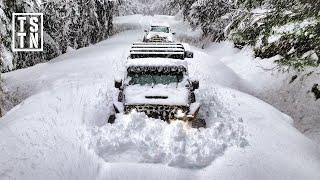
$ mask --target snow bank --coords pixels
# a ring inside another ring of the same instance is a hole
[[[319,78],[320,68],[318,67],[310,67],[305,69],[305,71],[300,71],[290,70],[290,72],[286,72],[278,71],[278,66],[274,61],[280,59],[280,55],[267,59],[254,58],[254,54],[252,48],[246,47],[241,50],[234,48],[232,42],[220,42],[222,43],[213,44],[204,50],[219,60],[232,69],[232,71],[244,81],[245,81],[250,93],[275,106],[275,107],[288,114],[294,119],[294,124],[298,129],[309,137],[317,142],[320,142],[320,131],[319,133],[320,124],[318,121],[320,117],[320,101],[315,99],[315,95],[311,91],[311,90],[315,83],[320,84]],[[317,58],[311,50],[305,56],[314,56],[315,60]]]
[[[216,87],[211,90],[216,103],[229,110],[231,116],[239,118],[243,121],[244,130],[248,135],[246,136],[249,146],[243,149],[235,148],[229,148],[221,158],[217,159],[212,166],[210,166],[205,169],[208,173],[204,173],[203,179],[233,179],[235,176],[238,179],[319,179],[320,176],[318,172],[320,165],[320,161],[319,146],[316,145],[299,132],[290,124],[291,118],[284,114],[276,110],[271,106],[249,95],[232,90],[220,87]]]
[[[232,42],[226,41],[224,42],[211,44],[205,51],[212,56],[216,57],[218,60],[228,67],[244,82],[250,91],[251,93],[272,87],[270,86],[275,86],[279,80],[280,76],[272,76],[272,71],[278,66],[274,62],[277,57],[272,58],[268,60],[264,60],[262,61],[258,59],[254,59],[254,53],[251,47],[246,47],[241,50],[235,48]]]
[[[237,124],[225,123],[216,122],[213,126],[207,129],[203,129],[199,130],[190,128],[185,124],[179,121],[168,124],[164,121],[148,118],[143,114],[133,113],[130,115],[122,115],[118,116],[115,125],[107,125],[98,128],[94,131],[96,142],[94,146],[98,155],[102,157],[108,162],[120,162],[143,163],[156,163],[167,164],[171,166],[190,168],[204,167],[209,165],[214,159],[222,155],[228,146],[244,144],[243,131]]]
[[[104,108],[108,108],[103,105],[105,98],[102,91],[108,88],[101,83],[89,83],[85,86],[68,84],[65,88],[59,88],[37,94],[27,99],[13,109],[2,118],[0,122],[0,134],[1,138],[0,145],[0,179],[93,179],[99,175],[99,169],[103,163],[94,153],[87,148],[89,137],[86,129],[92,124],[98,124],[99,119],[104,118],[99,116]]]

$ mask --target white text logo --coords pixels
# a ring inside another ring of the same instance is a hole
[[[43,51],[43,14],[41,13],[13,13],[12,26],[13,27],[12,36],[13,40],[12,41],[12,50],[15,51]]]

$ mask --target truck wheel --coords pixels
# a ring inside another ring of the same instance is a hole
[[[194,93],[192,91],[190,98],[191,103],[192,103],[196,102],[196,98]]]
[[[123,100],[123,92],[119,92],[118,97],[118,102],[122,102]]]
[[[192,121],[192,128],[206,128],[206,121],[203,119],[197,119],[199,118],[195,119],[196,120]]]
[[[113,124],[114,123],[116,118],[115,114],[111,114],[113,115],[110,115],[108,119],[108,123]]]

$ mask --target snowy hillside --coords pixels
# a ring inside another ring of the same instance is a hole
[[[290,115],[294,120],[294,126],[303,133],[316,142],[320,142],[320,135],[319,128],[320,124],[318,120],[320,116],[320,101],[316,99],[315,93],[309,90],[314,86],[314,83],[320,83],[318,76],[320,71],[319,67],[309,68],[304,71],[290,70],[292,71],[283,73],[283,72],[277,70],[278,65],[274,61],[280,57],[278,56],[266,59],[255,58],[254,53],[251,47],[246,47],[241,50],[234,48],[233,42],[224,42],[220,43],[213,43],[204,51],[218,59],[224,64],[230,68],[245,81],[249,93],[271,104],[283,112]]]
[[[183,29],[177,27],[188,27],[172,16],[148,16],[134,15],[115,19],[115,24],[121,32],[107,40],[92,46],[69,52],[47,63],[39,64],[32,67],[3,74],[5,87],[9,92],[17,95],[19,104],[9,111],[0,121],[0,179],[198,179],[320,179],[320,148],[293,127],[292,119],[266,103],[245,93],[250,91],[248,82],[224,62],[218,61],[225,52],[229,54],[234,50],[223,48],[210,55],[204,50],[191,47],[195,54],[195,58],[188,60],[191,76],[200,79],[200,89],[195,93],[202,104],[200,115],[207,120],[208,129],[191,129],[181,122],[168,124],[160,120],[148,118],[143,114],[118,115],[115,124],[107,124],[106,120],[111,111],[112,102],[117,92],[113,86],[114,77],[121,75],[131,42],[142,39],[143,29],[155,21],[168,21],[179,34]],[[185,38],[191,29],[184,30]],[[190,37],[198,35],[190,33]]]

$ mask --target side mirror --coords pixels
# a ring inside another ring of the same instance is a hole
[[[122,80],[115,80],[115,88],[119,89],[122,85]]]
[[[185,53],[185,57],[188,58],[193,58],[194,56],[193,52],[189,51],[186,51]]]
[[[144,32],[148,32],[147,28],[146,30],[145,28]]]
[[[193,81],[192,82],[192,89],[194,90],[199,89],[199,81],[197,80]]]
[[[172,32],[173,35],[176,35],[176,32]]]

